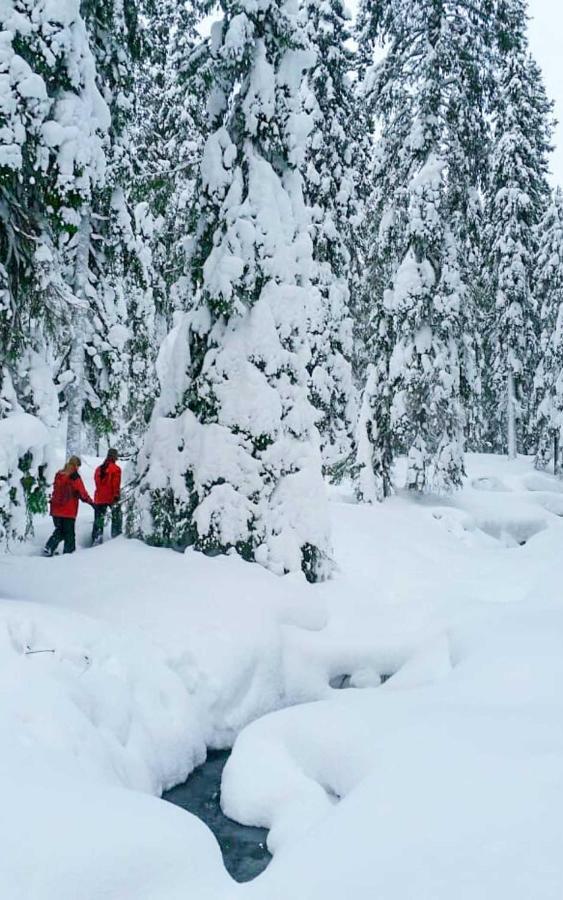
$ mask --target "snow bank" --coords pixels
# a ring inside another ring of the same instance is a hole
[[[278,851],[276,861],[249,893],[272,900],[287,896],[295,883],[309,900],[331,900],[340,896],[402,898],[474,898],[478,897],[559,898],[563,874],[560,860],[563,788],[563,702],[557,686],[563,674],[561,643],[563,636],[563,611],[531,605],[514,610],[504,609],[494,625],[486,615],[467,632],[464,655],[449,679],[424,688],[405,688],[399,693],[384,688],[344,694],[330,701],[277,714],[251,726],[240,738],[224,776],[223,803],[227,811],[248,819],[268,820]],[[255,791],[247,766],[259,754],[262,772],[271,772]],[[324,804],[314,805],[314,789],[325,794]],[[319,735],[331,735],[330,741],[319,741]],[[285,768],[278,766],[283,751]]]
[[[35,416],[19,411],[0,419],[0,541],[25,537],[31,530],[31,519],[28,509],[28,497],[25,492],[23,479],[27,478],[31,490],[37,490],[53,472],[52,436],[44,424]]]
[[[392,900],[504,897],[519,900],[559,898],[563,875],[560,852],[563,727],[561,700],[563,609],[559,561],[563,524],[558,512],[559,482],[546,475],[537,482],[529,462],[470,456],[468,482],[460,495],[417,502],[400,494],[375,508],[352,503],[349,486],[333,491],[331,507],[338,572],[330,582],[311,586],[300,573],[282,579],[233,555],[212,560],[192,551],[182,554],[119,539],[86,552],[92,511],[80,510],[79,551],[71,558],[41,559],[29,543],[0,559],[0,631],[0,795],[4,810],[0,868],[14,897],[148,898],[221,897],[234,889],[274,900],[296,895],[327,900],[344,895]],[[233,888],[223,872],[215,841],[193,818],[148,796],[184,779],[209,746],[225,746],[237,741],[224,775],[222,802],[228,815],[270,828],[269,842],[276,855],[268,871],[251,885]],[[512,525],[541,520],[543,529],[510,545],[481,529],[484,521]],[[93,460],[84,460],[83,471],[89,489]],[[38,542],[50,531],[47,520],[38,526]]]
[[[269,847],[277,855],[267,872],[247,889],[251,896],[273,900],[291,895],[296,885],[307,900],[381,896],[389,900],[473,900],[477,897],[559,898],[563,881],[561,850],[563,783],[563,698],[559,689],[563,673],[563,609],[559,559],[562,527],[544,502],[543,530],[531,536],[525,547],[482,538],[479,525],[489,507],[479,476],[450,507],[474,526],[461,532],[443,526],[443,516],[434,519],[431,501],[407,509],[401,498],[380,512],[388,527],[387,536],[377,535],[367,567],[374,573],[378,560],[380,593],[373,601],[372,616],[387,601],[387,637],[409,589],[414,592],[408,607],[412,611],[424,601],[434,607],[425,629],[436,633],[410,652],[396,674],[379,687],[337,692],[321,702],[277,712],[249,726],[239,737],[223,775],[222,804],[225,813],[243,822],[269,827]],[[558,491],[558,482],[548,477],[539,487],[523,460],[513,464],[486,458],[471,459],[472,476],[486,464],[498,519],[515,527],[534,512],[534,489]],[[377,684],[377,665],[373,666],[363,684]],[[411,539],[425,515],[426,531]],[[354,538],[367,541],[367,531],[361,528]],[[365,613],[361,618],[363,629],[370,628]],[[340,626],[346,614],[339,609]],[[434,562],[434,578],[427,569]]]
[[[0,868],[5,896],[52,898],[111,898],[152,898],[158,889],[166,899],[179,897],[186,882],[198,889],[197,897],[215,897],[223,881],[219,850],[209,832],[199,822],[130,789],[158,794],[164,788],[184,779],[191,768],[205,758],[205,745],[200,725],[182,681],[139,635],[129,635],[76,614],[40,607],[31,603],[3,601],[0,605],[0,736],[1,755],[0,792],[4,813],[0,827]]]
[[[129,791],[95,787],[67,778],[54,778],[47,768],[26,772],[23,768],[13,770],[10,777],[0,776],[4,814],[0,822],[0,860],[3,896],[12,900],[78,900],[184,900],[188,895],[202,900],[218,900],[231,895],[230,881],[222,869],[220,851],[208,829],[196,819],[170,804]]]
[[[141,635],[131,635],[78,615],[32,604],[4,600],[0,606],[0,661],[4,690],[1,724],[5,733],[2,743],[5,748],[21,741],[48,764],[51,770],[90,780],[156,793],[184,778],[191,767],[205,758],[205,744],[184,685],[174,671],[167,667]]]

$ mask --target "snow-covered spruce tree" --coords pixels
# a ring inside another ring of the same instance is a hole
[[[389,365],[394,344],[392,314],[385,301],[389,299],[388,287],[406,249],[406,232],[403,205],[400,201],[400,177],[407,177],[396,165],[405,137],[399,126],[383,130],[373,149],[360,236],[363,265],[354,311],[356,336],[356,374],[362,386],[361,404],[356,433],[355,484],[358,500],[371,503],[383,500],[392,493],[392,471],[395,445],[391,422],[392,395],[389,371]],[[357,25],[357,37],[362,65],[357,89],[358,103],[368,109],[372,119],[380,122],[391,121],[407,97],[399,98],[406,85],[405,81],[393,77],[390,67],[395,63],[394,54],[387,54],[377,65],[372,64],[374,47],[384,36],[392,31],[391,8],[380,5],[377,10],[369,3],[361,3]],[[375,128],[370,120],[372,134]]]
[[[2,86],[0,105],[0,382],[0,419],[7,420],[3,428],[4,452],[0,480],[8,503],[3,503],[3,533],[22,536],[29,525],[28,513],[44,504],[45,425],[55,425],[58,417],[56,347],[63,334],[68,333],[73,309],[81,305],[71,286],[65,282],[57,246],[60,236],[75,231],[92,183],[103,174],[102,134],[107,123],[107,110],[94,84],[94,67],[77,1],[60,4],[9,0],[0,6],[0,78]]]
[[[465,299],[461,306],[460,389],[465,421],[464,440],[466,450],[481,450],[486,424],[483,401],[484,331],[483,298],[486,280],[483,273],[486,268],[485,214],[483,201],[489,170],[492,137],[490,119],[495,69],[494,15],[496,0],[481,0],[477,4],[463,3],[457,8],[454,3],[449,13],[452,18],[452,57],[449,64],[455,84],[450,85],[445,109],[448,147],[448,203],[452,231],[458,244],[461,279],[465,290]]]
[[[110,111],[110,121],[105,148],[107,163],[105,180],[93,193],[91,205],[81,227],[83,241],[67,247],[67,258],[75,269],[87,271],[85,292],[89,310],[82,323],[81,350],[75,335],[70,357],[82,353],[84,364],[85,401],[83,410],[74,412],[89,425],[90,437],[96,444],[101,437],[129,448],[135,444],[135,435],[146,428],[156,387],[154,371],[154,317],[152,291],[152,262],[150,246],[152,235],[152,216],[142,193],[142,166],[136,134],[138,113],[137,94],[137,73],[146,51],[145,32],[141,23],[145,4],[130,0],[83,0],[82,9],[95,62],[97,85]]]
[[[57,188],[63,195],[58,213],[57,248],[63,267],[63,274],[73,299],[70,323],[59,335],[59,351],[62,362],[58,372],[60,384],[64,386],[67,412],[67,453],[80,453],[82,444],[82,413],[86,396],[85,367],[85,346],[92,296],[89,265],[89,249],[93,233],[93,193],[103,182],[106,171],[105,141],[110,123],[110,111],[97,86],[96,62],[90,47],[89,38],[78,0],[71,0],[59,6],[44,2],[45,16],[41,38],[46,35],[55,60],[58,76],[50,85],[54,103],[56,125],[50,133],[53,163],[51,170],[57,173]]]
[[[393,222],[382,219],[381,201],[384,195],[380,193],[378,180],[383,174],[376,158],[374,168],[374,190],[366,209],[362,232],[364,268],[358,295],[360,302],[355,304],[356,326],[356,346],[360,349],[356,359],[357,372],[362,388],[360,409],[356,430],[356,451],[353,471],[357,496],[360,501],[371,503],[384,500],[392,494],[392,473],[394,457],[394,439],[391,418],[392,395],[389,368],[394,343],[393,318],[386,302],[389,298],[387,287],[393,276],[393,268],[399,256],[395,240],[399,234]]]
[[[339,478],[350,465],[357,414],[356,388],[352,375],[353,336],[350,309],[350,291],[356,254],[355,245],[359,228],[359,173],[366,164],[364,121],[361,106],[356,102],[351,75],[357,60],[349,47],[350,31],[348,18],[341,0],[328,0],[322,4],[314,0],[304,0],[302,13],[305,29],[316,56],[315,64],[307,73],[303,88],[305,107],[314,120],[308,143],[305,172],[305,198],[313,213],[313,253],[317,269],[314,281],[318,289],[319,311],[310,326],[313,343],[313,355],[310,366],[311,400],[322,415],[318,421],[324,468],[333,478]]]
[[[135,4],[141,24],[132,16],[122,17],[120,58],[127,64],[114,75],[98,65],[100,82],[110,96],[120,98],[121,111],[112,124],[108,171],[108,185],[102,199],[103,243],[96,254],[98,309],[93,342],[90,385],[95,385],[88,419],[95,423],[97,434],[104,434],[123,450],[135,453],[146,430],[158,388],[155,365],[158,348],[172,324],[173,308],[185,308],[187,300],[186,249],[193,229],[193,194],[205,128],[202,83],[204,79],[192,56],[196,49],[196,13],[193,2],[144,0],[143,4]]]
[[[73,166],[73,151],[78,149],[80,135],[65,148],[66,159],[57,151],[59,138],[64,135],[65,117],[70,111],[75,84],[68,85],[67,67],[75,69],[78,80],[89,75],[81,69],[80,48],[76,46],[76,30],[69,37],[64,19],[51,21],[46,3],[31,4],[12,0],[0,8],[0,70],[2,81],[0,116],[0,218],[0,369],[10,366],[13,385],[18,393],[21,379],[13,366],[29,346],[41,351],[68,309],[70,294],[65,288],[54,249],[54,236],[63,226],[61,207],[69,192],[75,172]],[[67,90],[69,95],[66,109],[56,102],[58,93]]]
[[[159,362],[162,390],[140,460],[141,503],[146,507],[140,530],[150,542],[192,547],[211,554],[234,550],[280,574],[301,569],[312,582],[325,576],[330,568],[328,519],[314,411],[308,399],[307,367],[311,357],[307,331],[311,300],[312,248],[309,232],[310,217],[304,203],[300,170],[310,121],[301,108],[302,75],[315,61],[299,26],[298,4],[292,0],[221,0],[223,19],[212,27],[211,44],[213,85],[209,102],[211,132],[205,146],[200,172],[200,221],[192,261],[196,306],[181,318],[162,349]]]
[[[540,313],[540,359],[535,376],[534,383],[536,456],[536,466],[544,469],[552,458],[555,472],[561,472],[560,450],[563,421],[563,192],[558,187],[553,195],[552,201],[538,229],[539,250],[534,271],[534,294]]]
[[[206,96],[209,64],[208,44],[198,34],[197,27],[201,11],[196,3],[169,0],[155,11],[152,31],[161,36],[161,44],[157,41],[153,54],[153,65],[149,83],[143,91],[141,100],[146,106],[146,120],[150,123],[143,136],[146,144],[147,166],[151,175],[149,185],[151,204],[157,218],[154,245],[155,266],[160,276],[157,302],[171,327],[173,311],[187,308],[191,301],[190,248],[196,225],[195,191],[204,141],[207,134]]]
[[[376,111],[382,123],[383,137],[376,151],[376,186],[374,236],[380,246],[374,256],[388,269],[387,290],[373,301],[380,311],[374,316],[374,339],[393,344],[388,361],[389,403],[384,391],[373,401],[373,371],[363,417],[367,428],[367,410],[374,409],[371,433],[383,445],[373,460],[385,460],[385,473],[378,473],[374,495],[384,496],[390,461],[387,427],[392,428],[394,449],[407,454],[407,487],[420,491],[458,487],[463,474],[463,439],[467,417],[464,410],[475,376],[476,323],[467,284],[468,258],[467,210],[477,197],[483,128],[483,95],[486,72],[482,70],[489,40],[489,2],[475,3],[463,0],[427,0],[398,3],[382,0],[364,4],[359,18],[368,41],[387,43],[388,52],[373,74]],[[370,459],[366,447],[359,464],[366,466]],[[386,383],[385,369],[377,380]]]
[[[490,168],[487,217],[489,233],[492,304],[491,319],[488,331],[488,395],[491,442],[494,449],[516,456],[519,444],[527,439],[530,413],[528,402],[532,395],[532,382],[537,363],[538,312],[534,299],[531,282],[535,258],[537,226],[549,201],[547,175],[551,128],[551,105],[546,98],[540,72],[528,51],[526,0],[501,0],[498,12],[498,86],[494,114],[494,142]]]

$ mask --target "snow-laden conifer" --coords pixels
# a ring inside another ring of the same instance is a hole
[[[4,531],[21,534],[25,516],[16,515],[23,489],[28,511],[39,503],[36,491],[45,440],[37,440],[38,428],[56,423],[58,408],[56,388],[61,388],[61,356],[57,351],[71,330],[73,317],[83,301],[66,276],[61,247],[74,239],[91,195],[92,185],[104,177],[103,139],[109,120],[107,107],[96,86],[94,62],[77,0],[61,2],[8,0],[0,6],[0,294],[0,419],[5,419],[6,448],[2,472],[4,489],[11,479],[14,489],[7,492],[14,508],[4,506]],[[13,472],[13,462],[19,454],[18,472]],[[17,416],[22,427],[14,427]]]
[[[318,289],[319,309],[310,326],[313,343],[313,354],[310,366],[311,400],[321,414],[318,422],[324,467],[334,477],[338,477],[350,463],[357,413],[356,387],[352,376],[353,326],[350,310],[350,293],[353,280],[360,215],[359,192],[360,173],[366,162],[363,108],[357,104],[352,79],[353,68],[358,62],[349,46],[350,24],[342,0],[329,0],[320,4],[315,0],[304,0],[302,16],[309,40],[316,53],[315,63],[307,73],[303,89],[305,107],[314,121],[308,141],[304,175],[306,200],[313,214],[313,253],[317,269],[314,281]]]
[[[168,17],[162,23],[162,46],[154,58],[153,73],[146,92],[152,106],[149,117],[151,124],[146,134],[148,167],[152,174],[151,183],[152,204],[158,219],[158,228],[155,234],[155,262],[160,274],[159,303],[169,318],[174,310],[187,309],[191,303],[190,250],[197,220],[196,184],[203,146],[208,130],[206,111],[206,97],[210,60],[207,40],[202,40],[197,28],[202,11],[198,4],[168,0]],[[160,21],[162,13],[159,9],[155,14],[155,24]]]
[[[535,256],[536,229],[550,197],[547,181],[548,154],[550,147],[551,105],[546,98],[539,69],[528,53],[526,3],[522,0],[502,0],[497,16],[498,64],[498,83],[494,114],[494,138],[488,189],[488,231],[490,254],[492,308],[488,333],[488,388],[489,416],[492,447],[515,457],[519,447],[524,450],[529,424],[529,403],[532,393],[532,381],[537,362],[538,315],[531,282]]]
[[[161,392],[140,462],[145,515],[141,527],[146,539],[221,554],[231,548],[279,573],[302,569],[311,581],[325,576],[330,552],[327,513],[314,411],[308,399],[308,322],[311,313],[313,264],[309,213],[305,205],[300,171],[312,119],[302,107],[303,75],[315,61],[300,27],[297,2],[290,0],[222,0],[223,19],[212,27],[211,43],[213,84],[209,102],[211,132],[206,142],[201,165],[199,226],[192,257],[192,272],[196,301],[190,312],[180,315],[175,329],[162,348],[159,360]]]
[[[553,457],[555,471],[560,471],[561,430],[563,425],[563,193],[559,187],[553,194],[552,201],[539,227],[538,241],[539,248],[535,269],[534,293],[540,316],[540,361],[536,371],[534,382],[536,454],[536,465],[543,469]]]
[[[455,2],[451,0],[393,3],[383,1],[362,6],[360,20],[365,40],[386,42],[388,52],[370,75],[372,93],[383,134],[376,150],[376,164],[373,236],[375,265],[383,265],[383,282],[374,298],[374,360],[384,368],[378,379],[385,387],[373,394],[373,369],[369,380],[370,392],[364,403],[364,416],[371,407],[375,417],[369,432],[384,444],[372,457],[390,464],[389,435],[382,433],[381,422],[391,429],[393,449],[408,454],[407,485],[419,491],[459,486],[463,472],[463,450],[467,395],[474,389],[476,324],[469,287],[468,223],[472,205],[477,202],[482,149],[484,81],[487,75],[488,3]],[[384,496],[388,471],[379,474],[376,495]],[[378,353],[378,334],[389,347]],[[358,463],[368,465],[368,454],[364,452]],[[371,273],[374,288],[382,273]]]
[[[153,217],[147,199],[142,148],[137,140],[139,112],[138,92],[139,70],[148,55],[148,37],[143,19],[146,4],[131,0],[124,2],[88,0],[82,5],[90,44],[95,58],[97,84],[108,106],[111,118],[106,143],[106,178],[94,193],[89,214],[86,256],[88,312],[83,330],[86,390],[84,415],[96,444],[101,437],[128,449],[134,447],[140,433],[146,428],[155,392],[155,325],[151,244],[153,229]],[[76,252],[75,266],[81,256]]]
[[[394,56],[390,53],[373,66],[373,48],[391,28],[390,8],[363,3],[360,7],[357,31],[360,54],[367,69],[357,87],[358,103],[366,106],[376,121],[379,134],[371,155],[362,227],[360,231],[363,266],[355,305],[356,369],[362,385],[361,405],[356,434],[355,480],[357,497],[364,502],[380,501],[391,495],[393,461],[396,444],[391,423],[392,394],[389,371],[389,365],[394,343],[393,318],[388,304],[390,284],[405,248],[405,222],[399,185],[406,175],[398,165],[403,144],[406,138],[399,119],[395,122],[398,109],[407,102],[405,80],[395,79],[390,68],[394,63]],[[393,127],[381,129],[381,122],[393,121]]]

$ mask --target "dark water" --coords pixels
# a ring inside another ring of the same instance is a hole
[[[240,883],[253,879],[265,869],[271,858],[266,848],[267,830],[240,825],[224,816],[219,805],[221,777],[224,766],[231,751],[209,751],[206,762],[192,772],[187,781],[164,794],[163,799],[178,805],[200,818],[213,832],[221,848],[225,865],[232,877]]]

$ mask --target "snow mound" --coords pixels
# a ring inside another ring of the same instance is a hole
[[[89,780],[158,794],[164,788],[186,777],[191,768],[205,758],[205,746],[201,729],[190,708],[189,695],[179,677],[141,636],[128,635],[79,615],[6,600],[0,602],[0,668],[5,692],[1,708],[0,726],[4,747],[15,747],[20,740],[44,761],[49,760],[51,770]]]
[[[552,514],[559,517],[563,517],[563,494],[551,493],[543,493],[537,492],[534,499],[536,500],[539,505]]]
[[[37,896],[41,900],[142,900],[157,896],[180,900],[188,883],[200,898],[215,897],[228,882],[222,868],[220,853],[211,835],[200,823],[153,798],[135,792],[157,793],[182,779],[206,756],[202,729],[183,683],[140,635],[126,634],[83,616],[22,602],[4,601],[0,602],[0,739],[1,746],[0,791],[4,812],[0,826],[0,868],[6,898]]]
[[[559,480],[553,476],[537,472],[527,476],[523,481],[524,487],[531,492],[540,492],[549,491],[559,493],[563,493],[563,481]]]
[[[271,846],[279,856],[253,887],[252,897],[277,900],[288,897],[296,883],[306,900],[336,900],[342,896],[445,900],[495,896],[557,900],[563,871],[560,864],[561,804],[563,800],[563,702],[557,686],[563,676],[563,609],[538,609],[536,603],[500,608],[493,618],[484,614],[454,630],[454,641],[464,650],[454,671],[447,667],[447,640],[426,649],[426,673],[446,675],[424,685],[415,677],[399,692],[388,689],[338,692],[331,700],[274,714],[246,729],[236,743],[222,788],[223,807],[231,815],[249,822],[258,815],[273,828]],[[259,761],[260,773],[257,784],[252,777],[252,763]]]
[[[467,540],[469,535],[475,535],[476,525],[474,518],[469,513],[464,510],[448,507],[443,508],[439,507],[432,510],[432,518],[437,521],[451,534],[462,540]]]
[[[484,532],[497,540],[504,546],[508,548],[526,545],[528,541],[547,527],[546,518],[530,515],[512,519],[510,516],[486,517],[477,520],[477,526]]]
[[[495,476],[483,476],[472,479],[471,486],[476,490],[498,492],[505,492],[511,490],[503,482],[501,479]]]
[[[432,683],[447,678],[452,670],[451,654],[449,641],[446,635],[442,635],[422,646],[386,683],[385,688],[389,690],[411,688]]]

